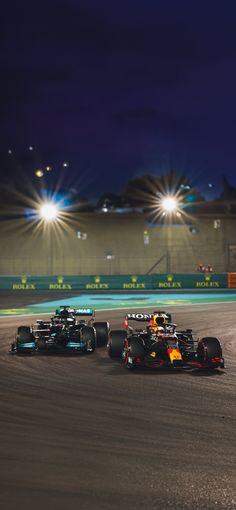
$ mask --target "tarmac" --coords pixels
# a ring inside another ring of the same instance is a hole
[[[221,342],[225,359],[225,369],[219,370],[128,371],[117,361],[109,359],[105,347],[100,348],[90,355],[45,355],[21,356],[9,354],[9,348],[19,325],[30,325],[35,318],[30,315],[16,317],[14,313],[0,318],[0,368],[1,374],[0,399],[0,507],[5,510],[49,510],[53,508],[60,510],[160,510],[236,510],[236,437],[235,433],[236,415],[236,367],[235,302],[212,301],[186,305],[175,300],[175,304],[165,305],[170,296],[165,296],[165,304],[157,294],[148,310],[164,305],[180,328],[192,328],[195,338],[206,336],[217,336]],[[53,309],[60,304],[74,304],[73,296],[63,295],[16,294],[4,295],[4,310],[48,310],[48,302]],[[122,329],[124,310],[128,304],[138,311],[148,302],[141,296],[128,294],[122,309],[98,310],[99,296],[92,296],[97,320],[108,320],[112,329]],[[110,300],[104,300],[101,305],[108,306]],[[221,300],[223,295],[213,296]]]

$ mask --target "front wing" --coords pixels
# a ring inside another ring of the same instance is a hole
[[[28,354],[44,352],[52,352],[56,353],[63,352],[84,352],[88,351],[86,343],[82,341],[80,342],[75,342],[71,340],[68,340],[64,342],[57,342],[49,340],[40,341],[40,342],[35,341],[24,343],[19,344],[16,342],[11,345],[10,353],[14,353],[23,354]]]
[[[185,358],[171,360],[166,357],[162,357],[158,354],[153,352],[148,354],[141,358],[137,357],[136,358],[128,356],[124,351],[122,356],[124,364],[129,368],[134,368],[167,369],[194,368],[203,369],[224,368],[224,358],[213,358],[207,361],[200,361],[195,354],[192,358],[184,359]]]

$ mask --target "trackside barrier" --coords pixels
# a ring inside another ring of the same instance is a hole
[[[235,272],[233,273],[228,273],[228,288],[236,288],[236,274]]]
[[[197,289],[202,290],[232,288],[236,288],[236,273],[206,274],[163,274],[141,275],[121,275],[107,276],[103,275],[91,276],[13,276],[4,276],[0,277],[0,290],[25,291],[41,290],[64,291],[84,290],[89,291],[100,290],[104,291],[115,290],[121,290],[125,291],[134,290],[153,290],[157,289],[161,290],[170,289]]]

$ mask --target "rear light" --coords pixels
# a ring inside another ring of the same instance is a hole
[[[141,363],[142,361],[140,357],[135,357],[134,360],[135,363]]]

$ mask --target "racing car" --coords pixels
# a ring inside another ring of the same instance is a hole
[[[125,366],[130,369],[139,367],[150,368],[181,368],[189,366],[194,368],[224,368],[224,359],[222,356],[222,349],[219,340],[214,337],[205,337],[200,340],[194,340],[192,330],[189,329],[178,331],[175,323],[168,322],[168,316],[163,312],[158,312],[158,317],[155,318],[155,314],[137,313],[126,313],[124,324],[125,329],[111,331],[109,337],[107,347],[110,358],[120,358]],[[130,321],[135,321],[149,324],[144,327],[136,329],[130,326]],[[154,319],[158,319],[159,324],[153,325]]]
[[[39,319],[31,327],[25,326],[18,327],[16,334],[15,340],[11,345],[11,353],[25,353],[48,352],[85,352],[90,353],[95,351],[96,347],[107,343],[109,326],[108,322],[97,322],[94,320],[95,314],[93,310],[89,308],[74,309],[67,305],[62,305],[55,313],[49,321]]]

